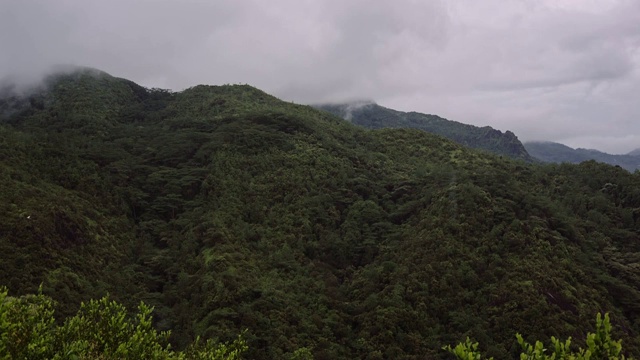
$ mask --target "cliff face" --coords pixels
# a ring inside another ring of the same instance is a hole
[[[371,102],[356,102],[358,103],[317,105],[315,107],[341,117],[357,125],[373,129],[388,128],[415,128],[448,138],[467,147],[484,150],[497,154],[531,162],[532,158],[514,133],[510,131],[502,132],[488,126],[479,127],[445,119],[438,116],[413,112],[407,113],[386,108]]]

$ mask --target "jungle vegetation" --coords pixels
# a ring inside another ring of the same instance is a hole
[[[395,128],[409,128],[418,129],[447,138],[464,146],[530,162],[534,160],[514,133],[510,131],[502,132],[488,126],[480,127],[446,119],[436,115],[413,112],[406,112],[395,110],[381,106],[373,102],[362,101],[353,103],[313,105],[319,109],[324,110],[341,117],[357,125],[372,129]]]
[[[527,334],[523,341],[550,343],[551,337],[576,339],[572,346],[584,348],[595,314],[609,312],[612,337],[622,340],[625,355],[640,355],[640,174],[592,161],[575,164],[533,164],[464,147],[444,137],[413,129],[364,129],[313,107],[289,104],[247,85],[198,86],[179,92],[147,88],[91,69],[50,76],[40,87],[26,91],[4,86],[0,102],[0,282],[8,288],[7,299],[51,299],[46,307],[48,326],[63,329],[97,299],[107,297],[123,307],[136,325],[135,310],[142,301],[145,333],[160,337],[158,351],[187,351],[197,338],[212,340],[211,344],[233,344],[241,333],[247,359],[392,359],[452,358],[441,346],[471,338],[485,356],[500,359],[515,357],[522,351],[513,334]],[[146,324],[153,307],[153,331]]]

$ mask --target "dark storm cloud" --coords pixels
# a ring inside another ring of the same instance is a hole
[[[640,113],[634,96],[640,91],[640,2],[633,0],[456,0],[445,1],[319,0],[218,0],[114,0],[110,1],[72,0],[7,0],[0,7],[0,77],[11,75],[27,81],[38,78],[54,64],[73,64],[89,66],[151,86],[181,89],[201,83],[249,83],[287,100],[306,103],[371,98],[387,106],[436,114],[464,122],[513,130],[523,139],[561,140],[572,146],[593,147],[620,153],[640,146]]]

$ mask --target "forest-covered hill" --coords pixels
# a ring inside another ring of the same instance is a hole
[[[593,160],[613,165],[617,165],[632,172],[636,170],[640,169],[640,154],[637,150],[625,155],[617,155],[605,153],[597,150],[580,148],[575,149],[559,143],[549,142],[527,142],[524,145],[530,155],[545,162],[553,162],[560,163],[564,162],[573,163],[579,163],[584,161]]]
[[[0,281],[15,296],[36,292],[41,283],[44,294],[53,297],[62,316],[75,314],[79,301],[109,295],[132,308],[141,300],[155,307],[156,328],[172,331],[171,340],[179,350],[199,335],[229,342],[244,330],[250,359],[288,359],[308,348],[316,359],[450,358],[440,347],[470,338],[479,341],[487,355],[505,359],[519,352],[513,334],[520,331],[527,339],[584,338],[596,313],[610,311],[616,337],[621,337],[627,353],[640,356],[640,175],[600,163],[535,165],[469,149],[442,137],[412,129],[367,130],[314,108],[287,103],[249,86],[197,86],[178,93],[141,87],[132,82],[88,69],[49,77],[42,86],[24,94],[5,86],[0,104]]]
[[[357,125],[372,129],[395,128],[411,128],[423,130],[452,140],[467,147],[483,150],[521,160],[529,161],[533,160],[515,134],[510,131],[502,132],[487,126],[479,127],[450,120],[434,115],[412,112],[404,112],[382,107],[374,102],[360,102],[340,104],[329,104],[313,105],[319,109],[324,110],[343,118]]]
[[[631,151],[632,152],[627,153],[627,155],[634,156],[640,156],[640,148],[638,148]]]

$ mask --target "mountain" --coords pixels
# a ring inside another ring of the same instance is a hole
[[[326,111],[343,118],[357,125],[372,129],[391,128],[413,128],[422,130],[445,137],[465,146],[472,148],[479,149],[521,160],[532,161],[532,159],[514,133],[507,131],[503,133],[488,126],[478,127],[445,119],[435,115],[431,115],[414,112],[403,112],[383,107],[373,102],[364,101],[344,104],[328,104],[314,105],[314,107]]]
[[[564,162],[571,163],[579,163],[585,161],[591,160],[619,166],[631,172],[640,169],[640,152],[636,150],[626,155],[615,155],[609,154],[596,150],[579,148],[575,149],[562,144],[551,142],[528,142],[523,144],[530,155],[545,162],[553,162],[560,163]]]
[[[610,312],[615,338],[621,338],[628,355],[640,356],[640,240],[640,175],[589,160],[580,164],[529,164],[466,147],[428,132],[404,128],[368,130],[311,107],[287,103],[250,86],[196,86],[180,92],[146,88],[101,72],[81,70],[53,76],[29,92],[8,91],[0,101],[0,280],[14,297],[41,292],[57,301],[58,321],[76,313],[79,302],[107,295],[132,309],[140,300],[154,307],[155,328],[171,331],[171,344],[179,350],[198,336],[229,342],[244,333],[250,359],[292,359],[311,353],[315,359],[449,358],[442,346],[463,341],[467,336],[481,343],[483,352],[496,358],[508,358],[519,349],[513,334],[520,332],[527,340],[573,337],[575,345],[593,328],[592,320],[598,312]]]
[[[640,156],[640,148],[639,148],[637,149],[636,149],[628,153],[627,155],[634,156]]]

